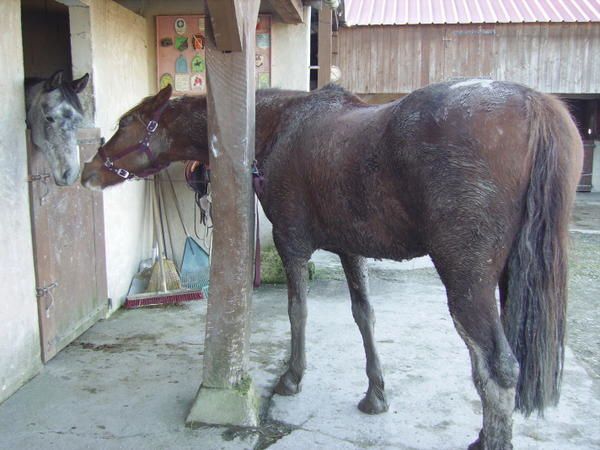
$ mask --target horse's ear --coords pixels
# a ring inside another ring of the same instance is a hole
[[[58,88],[62,83],[63,77],[63,70],[59,70],[53,74],[48,80],[46,80],[44,87],[47,92],[51,91]]]
[[[79,93],[83,91],[87,85],[87,84],[89,80],[89,74],[87,73],[79,79],[75,80],[71,82],[71,86],[75,93]]]
[[[168,102],[171,96],[172,92],[172,86],[169,84],[166,86],[158,92],[154,98],[153,102],[154,108],[158,108],[162,106],[167,102]]]

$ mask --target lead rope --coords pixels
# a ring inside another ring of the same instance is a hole
[[[256,203],[256,233],[255,246],[256,244],[255,253],[255,259],[254,272],[255,270],[254,279],[254,287],[256,288],[260,287],[261,283],[261,262],[260,245],[259,222],[258,207],[258,203]]]
[[[259,226],[258,201],[255,205],[256,217],[256,233],[255,244],[254,287],[256,288],[260,287],[261,281],[261,262]],[[258,200],[258,196],[263,195],[264,177],[262,173],[259,169],[255,159],[252,165],[253,188],[256,195],[256,201]]]

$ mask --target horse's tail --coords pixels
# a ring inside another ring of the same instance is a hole
[[[563,367],[567,296],[567,260],[568,224],[579,174],[581,170],[582,146],[578,132],[567,110],[558,99],[540,93],[530,93],[527,110],[530,131],[529,144],[532,166],[529,182],[524,197],[524,211],[520,229],[511,249],[506,266],[508,281],[507,298],[502,307],[502,317],[505,333],[520,367],[520,372],[516,390],[516,408],[528,416],[536,409],[541,416],[546,406],[558,404]]]

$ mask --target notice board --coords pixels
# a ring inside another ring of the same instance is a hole
[[[174,95],[206,94],[205,25],[207,18],[203,15],[170,15],[170,16],[156,16],[157,75],[158,89],[164,88],[167,84],[172,84]],[[268,88],[271,84],[271,15],[259,15],[256,30],[256,53],[255,58],[256,84],[257,88]]]

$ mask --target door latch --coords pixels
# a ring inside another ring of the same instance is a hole
[[[36,287],[36,297],[41,298],[46,296],[45,314],[47,319],[50,317],[50,310],[54,303],[54,298],[52,294],[52,290],[58,287],[58,282],[53,282],[43,287]]]
[[[50,190],[48,184],[51,176],[49,173],[43,173],[39,174],[30,174],[26,180],[31,183],[34,182],[39,182],[43,183],[45,191],[41,196],[39,200],[42,207],[45,197],[49,194]]]

